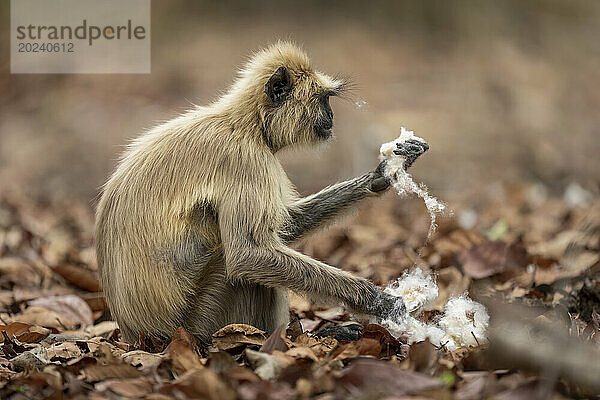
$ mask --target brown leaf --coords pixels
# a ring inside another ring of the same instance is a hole
[[[113,321],[104,321],[92,326],[88,326],[84,331],[90,335],[90,337],[100,337],[109,338],[114,332],[118,327],[117,323]]]
[[[285,355],[292,357],[296,359],[302,359],[311,360],[316,362],[318,359],[315,354],[312,350],[306,347],[295,347],[285,352]]]
[[[338,385],[336,389],[340,394],[345,393],[355,393],[356,388],[360,389],[363,393],[370,393],[371,397],[375,398],[375,393],[381,397],[387,396],[400,396],[412,394],[417,394],[423,391],[437,388],[442,385],[440,381],[424,374],[404,370],[398,367],[385,362],[373,359],[364,358],[360,358],[350,363],[349,367],[343,370],[341,374],[336,380]]]
[[[136,378],[134,379],[111,379],[100,382],[95,385],[95,388],[98,393],[101,393],[109,390],[115,394],[129,398],[140,398],[152,392],[152,385],[147,379],[141,378]]]
[[[3,287],[10,287],[14,285],[25,287],[29,286],[36,287],[40,285],[42,278],[35,268],[21,258],[13,257],[8,257],[4,258],[0,258],[0,285]]]
[[[369,324],[364,327],[362,334],[362,337],[378,340],[381,346],[381,352],[378,357],[389,357],[399,352],[401,348],[402,344],[406,342],[406,337],[402,337],[396,338],[390,334],[388,330],[381,326],[376,324]]]
[[[93,324],[93,318],[91,309],[84,300],[77,296],[73,295],[63,295],[59,296],[52,296],[39,298],[34,300],[29,303],[32,306],[44,307],[44,308],[55,312],[67,319],[77,326],[84,327]]]
[[[78,324],[54,311],[44,308],[45,307],[30,306],[21,313],[14,316],[13,319],[19,322],[36,325],[40,325],[45,327],[54,329],[60,331],[76,329]]]
[[[478,244],[479,244],[485,240],[483,236],[476,232],[458,229],[445,236],[436,238],[432,244],[435,251],[442,259],[442,264],[447,264],[448,260],[452,259],[457,254]]]
[[[190,398],[198,398],[214,400],[234,400],[236,396],[234,391],[228,387],[224,383],[215,372],[208,368],[191,370],[186,373],[173,382],[162,385],[159,390],[162,394],[173,394],[182,393]]]
[[[37,345],[38,347],[33,348],[23,352],[15,357],[11,359],[11,363],[16,367],[20,369],[35,368],[42,370],[46,365],[50,363],[45,350],[41,345]]]
[[[47,337],[50,333],[50,330],[39,326],[18,322],[14,322],[8,325],[0,325],[0,332],[5,330],[9,337],[14,337],[18,340],[23,343],[36,343]],[[4,338],[0,336],[0,342],[4,342]]]
[[[294,343],[294,347],[305,347],[310,349],[314,353],[316,357],[323,357],[338,346],[338,342],[335,338],[331,337],[327,337],[318,339],[318,341],[315,337],[311,337],[306,333],[304,333],[298,337]]]
[[[89,293],[80,293],[79,295],[89,306],[93,311],[105,311],[107,308],[107,304],[103,292],[91,292]]]
[[[243,400],[288,400],[296,399],[296,395],[293,389],[288,384],[276,382],[263,381],[259,382],[250,382],[242,384],[238,389],[238,396]]]
[[[47,354],[48,358],[52,361],[59,359],[65,360],[72,359],[78,357],[82,355],[81,349],[73,342],[64,342],[60,343],[56,343],[51,346],[47,349]]]
[[[339,360],[343,360],[361,355],[367,355],[376,357],[381,353],[382,347],[380,343],[379,339],[367,338],[362,338],[357,341],[348,343],[341,346],[339,350],[334,353],[334,359]]]
[[[179,375],[180,375],[191,369],[196,369],[205,368],[198,355],[199,351],[195,337],[191,336],[183,327],[176,328],[176,330],[169,345],[164,349],[165,360],[172,371]]]
[[[249,364],[250,364],[256,374],[263,380],[271,380],[276,379],[283,367],[283,364],[278,359],[267,353],[252,350],[247,348],[244,352]]]
[[[83,373],[87,382],[97,382],[109,379],[120,378],[118,379],[138,378],[142,373],[134,367],[128,364],[111,364],[107,365],[95,365],[89,366],[83,369]]]
[[[122,355],[123,361],[133,366],[142,371],[147,371],[155,369],[162,361],[165,355],[159,354],[146,352],[142,350],[133,350]]]
[[[193,336],[187,332],[184,328],[180,326],[175,331],[170,341],[175,341],[180,342],[184,344],[193,350],[198,354],[200,353],[199,347],[199,343],[195,336]]]
[[[169,344],[165,350],[165,360],[170,362],[170,367],[176,374],[180,375],[190,370],[205,368],[195,351],[182,341],[174,341]]]
[[[246,382],[259,382],[260,379],[254,372],[247,368],[238,366],[236,367],[230,368],[222,372],[222,375],[228,379],[239,383]]]
[[[216,372],[219,373],[238,366],[238,364],[232,356],[228,353],[224,351],[218,350],[220,351],[210,351],[208,357],[207,366]]]
[[[280,326],[270,335],[260,349],[261,352],[271,353],[275,350],[280,350],[278,351],[286,352],[289,348],[287,341],[285,337],[286,331],[283,326]]]
[[[53,271],[62,277],[68,282],[74,286],[91,292],[99,292],[101,289],[97,274],[97,273],[86,268],[71,264],[62,264],[52,268]]]
[[[436,358],[437,350],[433,344],[428,340],[418,343],[414,343],[410,346],[408,358],[412,369],[418,372],[429,372],[433,369],[436,364]]]
[[[298,317],[296,313],[293,313],[291,320],[286,329],[286,335],[291,338],[293,342],[299,335],[303,333],[302,326]]]
[[[249,345],[256,345],[261,346],[266,342],[265,332],[246,324],[229,324],[213,334],[213,345],[222,350],[228,350]]]
[[[487,241],[462,251],[458,257],[464,272],[473,278],[480,279],[505,272],[521,270],[527,266],[528,262],[528,255],[526,249],[520,244],[509,244],[499,241]]]

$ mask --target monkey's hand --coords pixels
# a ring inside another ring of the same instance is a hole
[[[386,164],[386,160],[383,160],[374,171],[370,173],[371,177],[369,188],[370,191],[376,193],[381,193],[385,191],[390,187],[391,181],[384,173]]]
[[[404,169],[407,170],[416,160],[418,158],[429,149],[429,145],[423,141],[415,139],[409,139],[404,142],[400,143],[396,143],[397,149],[393,150],[394,154],[406,157],[405,158]]]
[[[407,313],[405,304],[403,298],[401,297],[394,296],[378,289],[371,304],[368,308],[368,313],[383,319],[389,319],[395,321],[400,321],[405,317]]]

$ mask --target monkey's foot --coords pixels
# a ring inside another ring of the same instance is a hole
[[[363,326],[357,323],[350,323],[345,325],[332,325],[326,326],[318,330],[315,335],[319,337],[327,337],[331,336],[340,341],[355,341],[359,340],[362,335]]]

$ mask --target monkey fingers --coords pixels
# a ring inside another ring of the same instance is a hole
[[[378,291],[368,311],[371,314],[383,319],[389,319],[395,321],[399,321],[405,317],[406,313],[406,307],[403,298],[398,296],[398,297],[382,291]]]
[[[414,139],[409,139],[404,142],[400,143],[396,143],[397,149],[393,151],[394,154],[404,156],[406,159],[404,166],[405,170],[409,168],[414,162],[420,156],[429,149],[429,145],[422,141]]]
[[[385,174],[385,168],[388,160],[382,160],[378,166],[372,173],[372,179],[369,188],[372,192],[377,193],[382,192],[389,188],[391,182],[389,178]]]

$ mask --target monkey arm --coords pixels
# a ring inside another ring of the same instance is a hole
[[[272,248],[256,247],[249,246],[244,248],[230,248],[226,250],[227,274],[230,279],[238,279],[273,287],[282,287],[328,301],[334,300],[341,301],[354,310],[384,318],[399,320],[406,314],[403,298],[393,296],[380,290],[367,280],[360,278],[318,261],[284,246]]]
[[[252,247],[229,249],[227,261],[227,271],[228,277],[252,282],[272,287],[282,287],[326,301],[342,301],[352,309],[363,312],[371,312],[369,306],[373,303],[377,295],[377,288],[370,282],[313,259],[284,246],[274,248]]]
[[[383,292],[366,279],[357,277],[302,254],[284,245],[272,230],[250,224],[251,218],[246,214],[239,212],[240,208],[235,205],[231,207],[223,207],[219,212],[219,223],[225,256],[227,279],[246,281],[272,287],[285,288],[328,301],[341,301],[354,310],[386,318],[393,316],[399,318],[405,314],[403,300]]]
[[[385,191],[389,186],[389,180],[382,175],[383,165],[381,164],[376,170],[350,180],[332,185],[315,194],[301,199],[291,205],[288,209],[290,217],[286,222],[280,232],[280,236],[284,243],[290,243],[319,228],[332,219],[350,209],[359,201]]]

